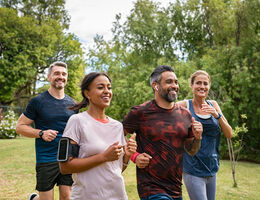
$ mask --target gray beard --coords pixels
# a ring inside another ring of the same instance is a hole
[[[178,95],[177,94],[175,95],[170,95],[170,93],[169,93],[165,96],[165,100],[171,103],[171,102],[175,102],[177,99]]]
[[[177,93],[173,95],[170,95],[170,92],[167,92],[166,94],[162,91],[164,90],[160,90],[159,92],[160,96],[168,102],[170,103],[176,101],[178,96],[178,94]]]
[[[57,90],[61,90],[65,88],[62,86],[56,86],[55,84],[51,84],[53,85],[51,86]]]

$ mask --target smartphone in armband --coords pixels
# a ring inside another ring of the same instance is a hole
[[[64,162],[68,160],[69,150],[69,145],[70,143],[69,138],[61,137],[63,138],[60,138],[58,146],[57,161],[62,162]]]

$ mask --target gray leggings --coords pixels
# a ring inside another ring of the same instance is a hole
[[[199,177],[195,176],[185,173],[183,173],[183,179],[190,198],[190,200],[215,200],[216,190],[216,175],[215,175],[211,177]]]

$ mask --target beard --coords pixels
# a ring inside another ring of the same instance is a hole
[[[54,84],[53,86],[55,89],[60,90],[64,88],[63,86],[56,85]]]
[[[176,101],[178,96],[178,90],[176,89],[171,89],[163,90],[161,87],[159,91],[160,96],[168,102],[170,103]],[[175,92],[172,92],[173,91]]]
[[[56,83],[56,81],[55,81],[51,83],[52,87],[58,90],[64,89],[65,85],[65,82],[64,84]]]

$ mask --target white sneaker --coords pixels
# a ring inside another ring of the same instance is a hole
[[[36,193],[32,193],[32,195],[31,193],[28,199],[28,200],[32,200],[36,197],[38,197],[38,194]]]

